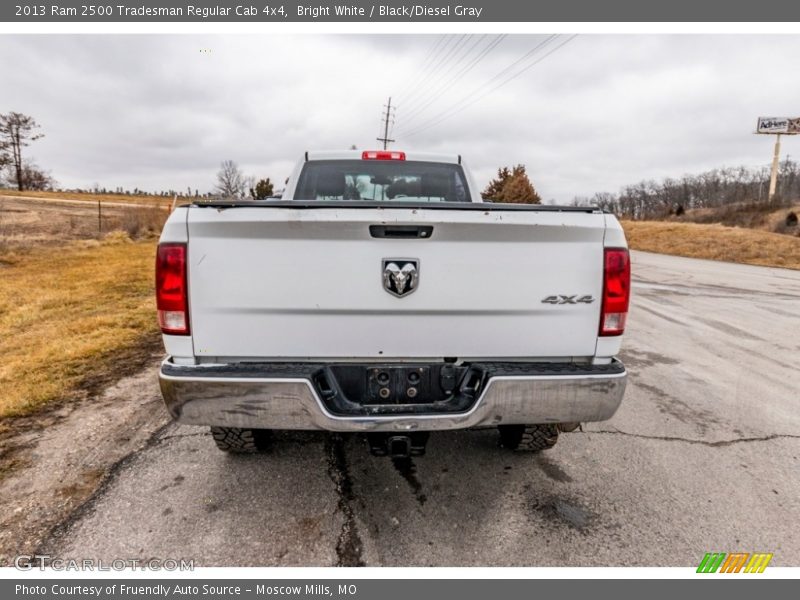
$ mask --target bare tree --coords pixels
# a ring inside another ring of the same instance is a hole
[[[12,111],[0,115],[0,165],[7,164],[11,166],[17,188],[21,191],[25,189],[25,165],[22,155],[22,149],[32,142],[42,138],[44,134],[35,132],[40,127],[32,117]]]
[[[215,191],[223,197],[238,198],[244,197],[247,192],[249,182],[247,176],[246,178],[235,162],[231,160],[226,160],[221,163],[221,167],[217,174],[217,182]]]
[[[800,196],[800,163],[786,159],[780,165],[777,195],[770,201],[766,196],[770,176],[765,168],[729,167],[715,169],[695,175],[685,175],[678,179],[665,179],[660,182],[644,181],[623,187],[618,194],[598,193],[591,198],[591,203],[629,219],[660,219],[675,215],[681,216],[689,209],[750,208],[752,213],[767,212],[779,206],[796,202]],[[721,220],[719,212],[710,212],[708,218]]]
[[[32,163],[26,162],[23,165],[19,180],[23,184],[21,189],[32,190],[51,190],[56,183],[51,176]]]

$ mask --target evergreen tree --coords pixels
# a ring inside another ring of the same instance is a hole
[[[490,182],[482,193],[484,199],[496,202],[513,203],[524,203],[537,204],[541,203],[541,198],[528,177],[525,165],[519,164],[510,169],[506,167],[499,169],[497,177]]]
[[[251,196],[255,200],[260,200],[268,198],[273,195],[273,184],[269,178],[258,180],[254,187],[251,187],[249,191]]]

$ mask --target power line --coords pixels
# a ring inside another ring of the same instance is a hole
[[[460,47],[466,40],[469,37],[466,33],[457,38],[452,36],[447,41],[439,57],[431,66],[427,74],[418,79],[416,83],[408,93],[401,98],[404,102],[410,99],[420,90],[424,89],[424,86],[431,77],[440,70],[440,69]],[[448,50],[444,50],[449,46],[451,41],[455,41]]]
[[[418,74],[412,75],[413,79],[410,83],[410,89],[405,91],[405,83],[398,96],[401,101],[413,96],[422,79],[427,76],[428,72],[454,38],[446,35],[442,35],[427,56],[423,61]]]
[[[413,100],[404,104],[404,108],[410,112],[414,112],[416,106],[422,103],[424,103],[429,96],[430,89],[427,85],[424,89],[420,90],[421,93]],[[459,64],[470,55],[472,51],[486,35],[485,33],[481,36],[476,38],[476,40],[472,45],[468,47],[464,53],[459,56],[457,61],[448,65],[445,65],[444,71],[447,72]],[[441,81],[431,82],[434,86]]]
[[[452,61],[448,64],[443,65],[441,70],[444,74],[457,66],[469,56],[474,48],[478,45],[483,38],[488,37],[484,34],[475,38],[475,42],[467,48],[466,46],[466,51],[460,54],[457,58],[453,57],[454,62]],[[419,90],[420,93],[412,100],[405,102],[403,105],[404,112],[408,110],[408,113],[415,112],[417,106],[423,103],[429,98],[430,90],[427,85]],[[440,81],[432,81],[435,88]]]
[[[436,40],[427,54],[424,62],[426,62],[433,56],[437,49],[446,38],[446,35],[440,35]]]
[[[425,109],[440,98],[458,83],[458,81],[462,78],[476,66],[499,45],[506,36],[506,34],[502,34],[489,41],[489,42],[473,59],[451,78],[447,80],[443,80],[432,92],[433,96],[429,98],[422,104],[402,115],[403,119],[403,126],[408,130],[408,123],[414,121],[416,116],[424,113]]]
[[[423,68],[411,87],[411,89],[404,94],[406,95],[401,94],[400,99],[404,102],[413,98],[433,74],[438,70],[440,66],[449,56],[466,34],[459,37],[444,35],[444,42],[436,54],[432,58],[428,65]]]
[[[420,133],[438,124],[471,106],[483,98],[487,95],[509,83],[575,39],[578,34],[574,34],[520,70],[470,101],[468,97],[464,99],[449,109],[440,113],[419,127],[405,134],[404,137],[411,137]]]
[[[560,36],[557,34],[551,34],[510,64],[498,72],[489,79],[453,105],[450,109],[446,109],[433,118],[433,119],[466,101],[469,97],[474,95],[485,89],[493,82],[501,78],[521,63],[533,57],[538,52]],[[415,127],[409,128],[405,128],[401,127],[401,131],[407,131],[410,129],[415,129]]]
[[[442,50],[440,47],[442,43],[447,41],[447,35],[442,35],[437,37],[435,42],[428,51],[423,59],[420,67],[420,71],[425,71]],[[403,91],[409,85],[416,85],[420,78],[414,74],[412,76],[407,78],[402,87]],[[398,95],[402,98],[402,93]]]
[[[442,43],[442,42],[446,40],[446,35],[439,36],[434,44],[427,54],[423,62],[423,65],[426,65],[430,63],[436,55],[437,50]]]

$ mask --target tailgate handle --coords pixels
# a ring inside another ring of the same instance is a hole
[[[371,225],[369,228],[372,238],[383,238],[404,239],[421,238],[425,239],[432,237],[433,226],[427,225],[418,226],[410,225],[394,225],[390,226],[384,225]]]

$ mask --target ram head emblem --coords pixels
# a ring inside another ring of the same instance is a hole
[[[398,297],[403,297],[415,291],[416,291],[419,277],[419,261],[415,259],[383,259],[383,285],[385,290],[391,294]]]

